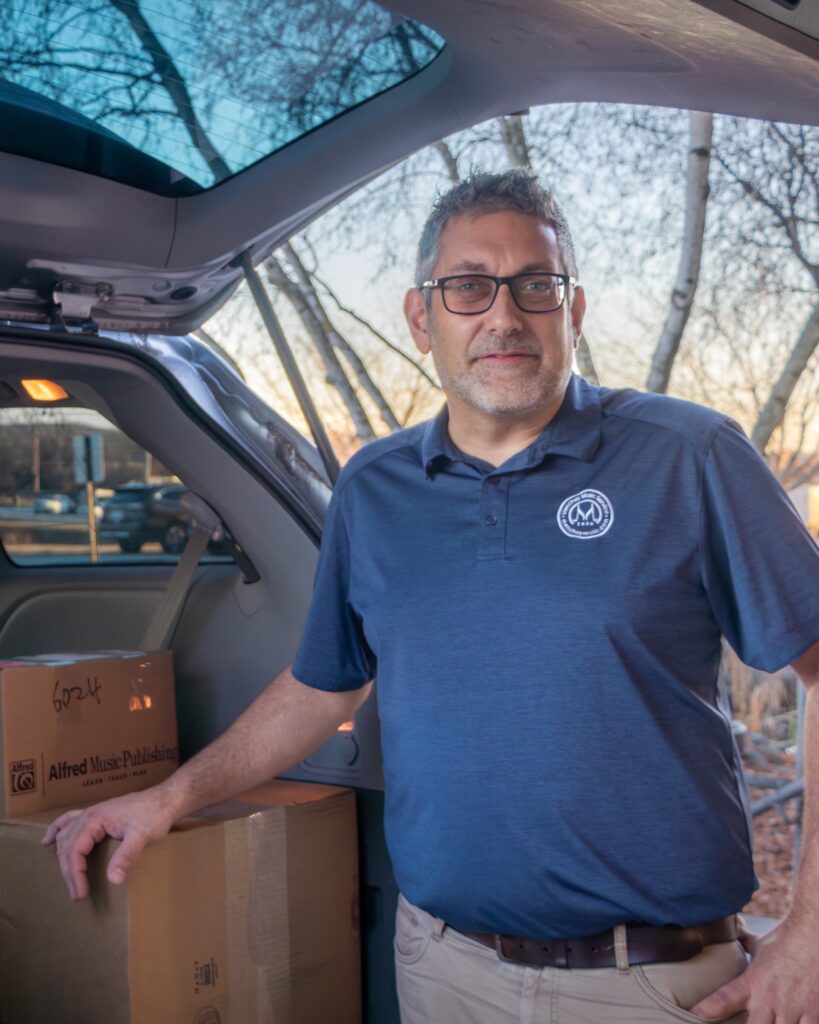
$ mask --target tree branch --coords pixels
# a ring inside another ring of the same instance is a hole
[[[234,173],[212,144],[195,111],[189,92],[173,60],[140,11],[137,0],[109,0],[110,4],[124,15],[143,47],[185,126],[193,143],[217,178],[222,179]]]
[[[797,232],[794,219],[785,216],[779,206],[763,194],[757,185],[741,176],[738,172],[734,170],[720,154],[716,152],[715,157],[726,172],[743,190],[746,194],[768,209],[784,231],[790,242],[791,248],[795,256],[810,274],[818,288],[819,286],[819,265],[812,262],[805,254]]]
[[[406,353],[384,335],[368,320],[349,307],[345,306],[328,284],[317,275],[313,275],[316,282],[323,288],[340,311],[350,316],[372,333],[377,339],[407,362],[437,390],[441,390],[440,386],[426,371],[423,367],[416,362]]]
[[[335,388],[342,399],[353,421],[357,436],[364,442],[372,440],[376,437],[365,411],[334,350],[331,342],[321,322],[314,312],[300,285],[289,277],[276,257],[271,255],[264,262],[267,278],[271,285],[286,295],[301,319],[324,363],[328,382]]]
[[[388,401],[375,383],[358,355],[347,340],[337,329],[327,313],[315,288],[315,284],[311,274],[307,271],[292,244],[288,242],[283,247],[289,261],[292,265],[307,300],[330,342],[347,357],[360,384],[375,403],[383,420],[391,431],[400,429],[400,424]]]

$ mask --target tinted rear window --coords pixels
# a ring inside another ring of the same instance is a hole
[[[106,0],[91,3],[60,0],[18,0],[6,7],[0,70],[0,148],[123,181],[164,194],[189,194],[215,185],[335,117],[408,78],[430,63],[444,46],[442,38],[421,24],[386,11],[370,0]]]
[[[139,489],[124,491],[118,491],[110,498],[108,503],[123,503],[143,501],[149,493],[147,490]]]

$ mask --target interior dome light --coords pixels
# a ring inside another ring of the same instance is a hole
[[[51,402],[63,400],[69,397],[68,393],[59,385],[49,380],[39,380],[30,379],[26,380],[21,380],[21,385],[32,400],[43,402]]]

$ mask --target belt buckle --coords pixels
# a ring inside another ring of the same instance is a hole
[[[547,943],[542,943],[535,940],[529,940],[527,951],[537,954],[529,959],[522,959],[507,954],[504,949],[504,939],[515,941],[513,936],[494,935],[496,954],[501,961],[527,966],[541,967],[552,966],[565,969],[569,967],[569,946],[565,940],[551,940]]]

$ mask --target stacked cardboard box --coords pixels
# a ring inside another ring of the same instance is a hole
[[[105,864],[112,851],[112,841],[104,842],[90,858],[91,898],[74,904],[68,899],[53,851],[39,845],[49,814],[0,823],[0,1020],[5,1024],[38,1024],[51,1019],[67,1024],[359,1024],[361,1017],[355,811],[353,793],[341,788],[276,781],[187,819],[164,839],[146,848],[123,887],[110,886],[104,879]]]
[[[20,817],[40,810],[98,801],[148,787],[168,777],[179,764],[172,657],[169,651],[149,654],[107,652],[89,655],[59,654],[0,662],[0,818]]]
[[[104,868],[116,844],[107,839],[89,857],[90,898],[70,902],[54,850],[40,845],[47,825],[61,810],[145,788],[166,778],[179,763],[171,654],[110,653],[93,655],[53,655],[0,663],[0,958],[0,1024],[184,1024],[358,1024],[361,1016],[355,806],[351,791],[311,784],[274,782],[184,820],[166,838],[146,848],[121,888],[108,884]]]

